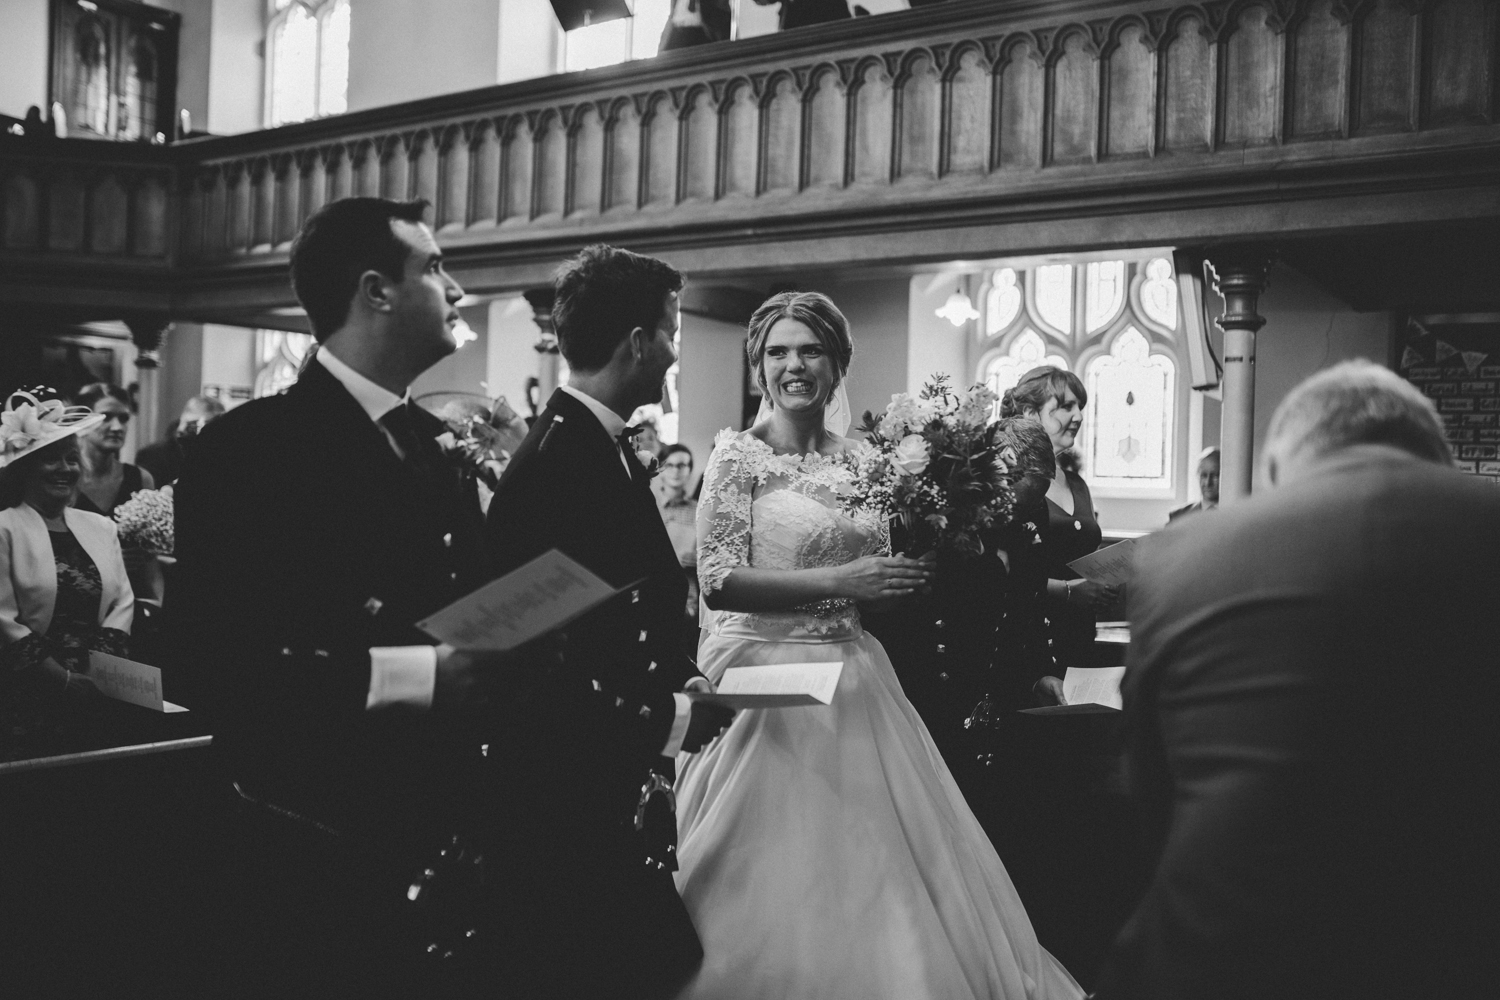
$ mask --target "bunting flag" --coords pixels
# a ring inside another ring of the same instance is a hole
[[[1465,351],[1461,353],[1463,361],[1469,373],[1473,374],[1479,366],[1490,356],[1486,352],[1472,351]]]
[[[1400,368],[1405,369],[1422,364],[1424,359],[1420,353],[1414,348],[1406,345],[1400,363]]]
[[[1436,361],[1440,364],[1459,354],[1458,350],[1445,341],[1438,339],[1436,346]]]

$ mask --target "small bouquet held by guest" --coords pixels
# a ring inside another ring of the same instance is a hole
[[[137,490],[130,498],[116,507],[112,515],[118,526],[119,539],[123,547],[136,547],[159,558],[171,560],[174,549],[174,512],[172,486],[168,485],[158,489]]]
[[[437,443],[465,477],[475,479],[483,507],[487,510],[489,500],[512,454],[525,438],[528,428],[524,420],[509,407],[503,396],[493,401],[478,394],[443,392],[425,395],[416,401],[444,421],[449,429],[437,437]]]
[[[915,399],[907,393],[896,394],[879,419],[867,410],[861,428],[867,439],[849,453],[855,479],[841,497],[846,512],[873,512],[900,523],[910,551],[945,551],[966,557],[984,553],[983,532],[1009,518],[1013,501],[1008,466],[1002,458],[990,417],[998,396],[981,384],[959,392],[949,387],[947,376],[935,376]]]

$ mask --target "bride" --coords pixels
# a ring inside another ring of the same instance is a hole
[[[745,433],[721,432],[705,476],[698,517],[699,575],[706,604],[716,612],[700,641],[699,669],[716,682],[730,666],[819,661],[844,662],[832,706],[743,711],[710,749],[678,761],[679,888],[703,943],[705,961],[681,996],[695,998],[828,998],[912,1000],[931,998],[1078,998],[1083,992],[1065,969],[1041,948],[1005,869],[901,688],[881,643],[861,630],[858,605],[895,601],[927,585],[931,563],[890,554],[887,530],[877,519],[851,519],[840,512],[836,493],[849,474],[839,456],[851,443],[829,428],[824,415],[853,355],[847,322],[831,300],[817,293],[782,293],[765,302],[750,321],[748,351],[771,413]]]

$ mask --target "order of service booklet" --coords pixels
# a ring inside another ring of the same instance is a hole
[[[842,661],[733,667],[726,669],[713,693],[687,692],[690,699],[714,702],[736,709],[831,704],[843,666]]]
[[[508,651],[564,626],[604,602],[645,582],[639,580],[617,589],[557,549],[552,549],[417,623],[417,627],[436,639],[461,649],[484,651]]]

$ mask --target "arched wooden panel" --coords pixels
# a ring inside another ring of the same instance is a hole
[[[205,188],[202,175],[193,175],[186,181],[185,196],[179,203],[182,207],[182,227],[179,245],[184,260],[196,260],[204,257],[204,229],[209,193]]]
[[[1497,13],[1493,0],[1436,0],[1426,9],[1427,38],[1424,53],[1426,110],[1424,125],[1491,121],[1491,93],[1493,88],[1491,58],[1495,44],[1495,20]]]
[[[1082,33],[1072,32],[1063,43],[1063,48],[1053,67],[1051,148],[1048,161],[1060,164],[1090,162],[1095,158],[1098,127],[1098,62],[1089,50],[1089,43]]]
[[[591,103],[575,109],[571,156],[569,203],[569,215],[597,215],[601,212],[603,193],[604,141],[604,126],[596,108]]]
[[[423,199],[437,207],[440,202],[440,166],[439,161],[441,138],[439,133],[421,132],[414,138],[409,154],[409,197]]]
[[[328,163],[327,158],[315,151],[307,155],[308,164],[303,173],[303,190],[301,200],[303,222],[327,203],[329,186]]]
[[[203,253],[205,257],[216,258],[224,255],[229,249],[231,214],[230,195],[225,172],[222,168],[215,168],[206,197],[206,214],[203,243]]]
[[[81,179],[70,171],[50,174],[47,187],[47,248],[56,250],[77,251],[84,249],[86,225],[86,191]]]
[[[301,178],[298,166],[291,156],[286,156],[273,163],[268,181],[274,189],[274,209],[272,243],[275,247],[289,246],[300,226],[301,188]]]
[[[1156,53],[1146,42],[1144,30],[1134,23],[1120,31],[1116,46],[1109,52],[1107,74],[1108,87],[1104,157],[1123,158],[1149,154],[1152,146],[1156,101]]]
[[[719,121],[712,94],[705,88],[698,88],[687,96],[682,119],[684,134],[682,199],[712,201],[716,195]]]
[[[1031,169],[1041,166],[1044,98],[1044,69],[1036,57],[1030,41],[1008,48],[1000,81],[998,148],[998,166],[1003,169]]]
[[[1356,134],[1404,130],[1414,126],[1413,89],[1413,56],[1415,49],[1416,16],[1399,0],[1380,0],[1357,22],[1356,41],[1359,68],[1353,130]]]
[[[381,142],[377,141],[377,146],[380,150],[380,196],[400,200],[407,198],[409,187],[410,162],[407,144],[398,136],[388,136]]]
[[[855,125],[853,179],[855,183],[887,183],[891,180],[893,124],[893,101],[892,81],[882,65],[872,62],[863,69],[853,97]]]
[[[504,143],[504,201],[502,221],[512,221],[523,224],[532,218],[532,191],[535,160],[534,153],[535,147],[529,122],[518,115],[510,121],[510,132]]]
[[[105,254],[118,254],[126,251],[128,240],[129,203],[127,193],[114,174],[107,174],[95,184],[89,198],[89,250],[94,253]]]
[[[470,189],[469,222],[470,226],[489,226],[497,224],[501,220],[502,188],[502,148],[499,134],[494,122],[489,120],[479,123],[470,141]]]
[[[342,148],[330,151],[329,155],[328,200],[333,201],[348,197],[353,193],[355,181],[351,150]]]
[[[930,55],[923,50],[908,61],[900,87],[899,96],[899,138],[897,178],[937,178],[939,168],[938,157],[941,138],[941,85],[936,67]]]
[[[41,189],[35,177],[30,174],[17,171],[7,176],[3,184],[4,225],[3,246],[8,249],[33,250],[41,245]]]
[[[437,150],[438,154],[439,182],[435,218],[440,230],[461,230],[466,227],[470,217],[471,169],[472,164],[470,144],[455,126],[445,133]]]
[[[649,112],[646,125],[648,165],[646,203],[655,206],[670,207],[677,202],[678,149],[679,118],[667,95],[657,95]]]
[[[735,85],[726,99],[728,103],[723,116],[724,134],[724,148],[723,194],[754,196],[757,192],[760,145],[760,108],[752,87],[746,81]]]
[[[227,182],[228,186],[227,194],[229,205],[228,238],[226,250],[232,253],[240,253],[248,251],[252,243],[253,191],[248,167],[241,162],[230,165]]]
[[[274,245],[276,216],[276,178],[268,160],[263,160],[251,165],[249,173],[252,188],[253,208],[251,242],[251,249],[259,251],[271,249]]]
[[[992,78],[982,52],[969,47],[956,56],[957,64],[948,83],[947,144],[944,172],[948,174],[983,174],[989,167]]]
[[[1346,82],[1348,77],[1350,28],[1333,15],[1331,0],[1316,0],[1296,26],[1291,39],[1291,138],[1319,138],[1342,134],[1347,97]]]
[[[542,116],[536,135],[536,174],[533,185],[535,192],[535,217],[561,216],[565,208],[567,172],[567,137],[560,114],[549,112]]]
[[[845,184],[846,154],[846,116],[848,103],[837,73],[831,69],[815,73],[811,85],[811,93],[807,100],[808,128],[806,133],[808,146],[807,157],[807,183],[809,187],[841,187]]]
[[[802,146],[802,103],[793,79],[782,75],[770,83],[770,98],[766,106],[766,133],[764,189],[768,191],[797,191],[800,183]]]
[[[633,212],[637,207],[641,189],[641,176],[642,160],[641,153],[642,131],[640,118],[632,101],[617,104],[612,124],[608,127],[606,140],[609,148],[606,211],[620,210]]]
[[[1163,54],[1164,104],[1162,115],[1162,144],[1167,150],[1178,151],[1207,149],[1211,146],[1216,87],[1214,71],[1215,55],[1201,21],[1194,17],[1182,18],[1177,24],[1175,36],[1167,45]]]
[[[355,180],[355,193],[360,196],[377,196],[381,190],[382,161],[380,147],[376,141],[358,143],[356,147],[354,176]]]
[[[154,177],[147,177],[136,185],[133,195],[134,239],[131,248],[133,255],[140,257],[165,257],[168,251],[168,192],[166,182]]]
[[[1226,146],[1245,146],[1267,144],[1276,141],[1280,102],[1279,69],[1281,63],[1281,40],[1268,23],[1268,13],[1265,7],[1256,4],[1241,11],[1237,22],[1224,47],[1225,68],[1222,138]]]

